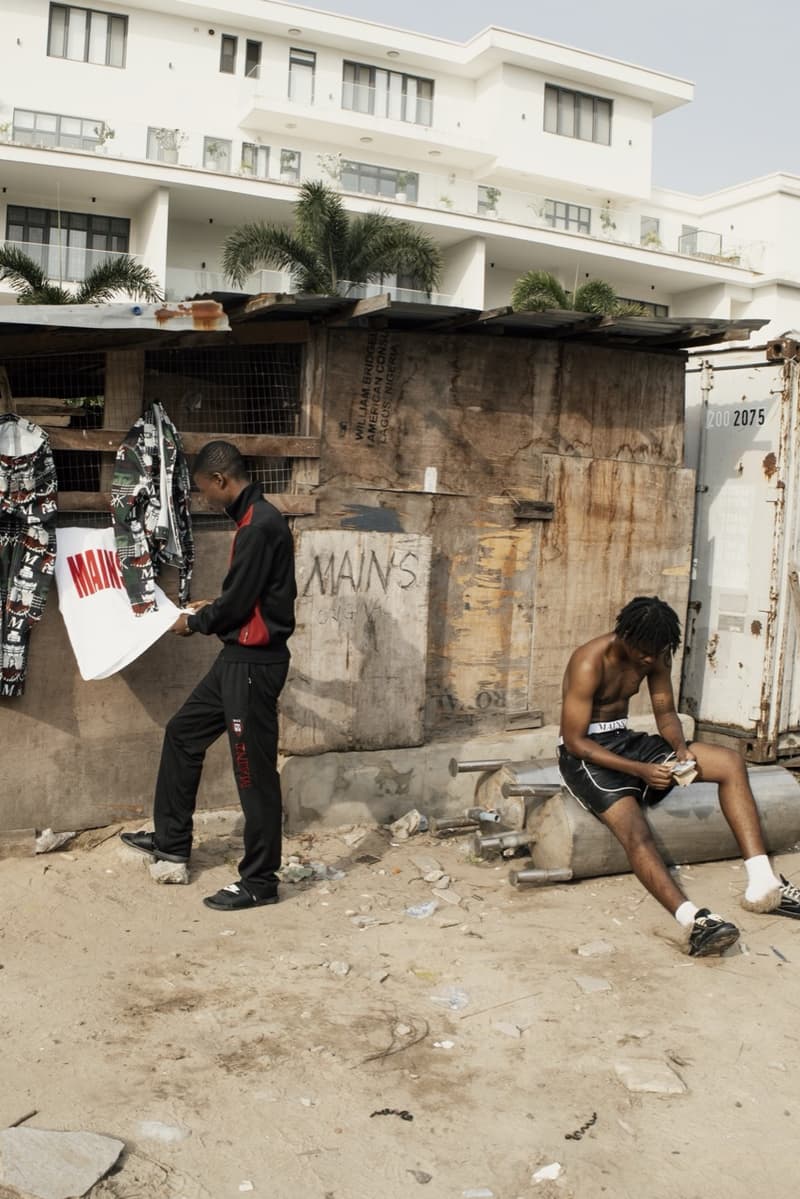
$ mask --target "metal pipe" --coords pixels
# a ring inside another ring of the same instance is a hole
[[[464,816],[468,819],[474,821],[490,823],[496,823],[500,821],[501,815],[499,811],[495,810],[487,810],[477,807],[473,807],[465,810]]]
[[[508,850],[513,850],[523,846],[527,846],[536,839],[533,833],[511,831],[487,836],[475,835],[472,842],[472,851],[475,856],[483,857],[492,856],[497,853],[503,853]]]
[[[509,881],[514,887],[533,886],[539,886],[569,881],[573,878],[572,870],[565,867],[546,869],[531,868],[509,871]]]
[[[557,793],[560,789],[560,784],[537,785],[522,783],[514,783],[506,780],[501,787],[501,793],[504,798],[508,798],[516,796],[543,800]]]
[[[451,776],[455,778],[458,774],[466,772],[480,772],[497,770],[506,765],[507,759],[496,759],[476,760],[460,762],[455,758],[451,758],[449,764],[449,772]]]
[[[463,835],[477,831],[479,826],[477,821],[465,818],[439,819],[431,820],[431,834],[440,838],[451,836]]]

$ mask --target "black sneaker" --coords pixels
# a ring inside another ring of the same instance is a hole
[[[254,895],[242,882],[235,882],[224,887],[211,896],[204,898],[203,903],[212,909],[226,911],[234,911],[278,903],[277,882],[273,888],[261,895]]]
[[[737,941],[740,935],[738,928],[717,914],[711,912],[706,907],[696,913],[689,937],[688,952],[689,956],[703,956],[718,955]]]
[[[780,875],[781,882],[780,895],[780,903],[769,914],[780,915],[800,920],[800,889],[789,882],[784,876]]]
[[[155,833],[141,831],[136,833],[120,832],[120,840],[128,847],[150,856],[157,860],[181,864],[188,864],[188,857],[165,853],[157,848],[155,842]]]

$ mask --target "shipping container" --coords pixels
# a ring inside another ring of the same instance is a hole
[[[698,735],[738,747],[750,761],[767,762],[796,755],[800,744],[800,672],[796,669],[798,602],[796,571],[800,514],[798,415],[798,345],[785,338],[765,346],[705,353],[691,358],[687,378],[687,465],[695,467],[697,483],[692,570],[686,633],[681,708],[695,718]]]

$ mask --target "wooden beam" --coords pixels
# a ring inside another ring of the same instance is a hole
[[[290,344],[307,343],[310,335],[310,323],[304,320],[281,320],[272,322],[262,321],[252,321],[232,325],[231,332],[233,340],[236,344],[250,345],[269,344]]]
[[[365,299],[354,301],[351,307],[342,312],[341,311],[325,322],[330,327],[346,326],[353,321],[363,317],[372,316],[385,311],[391,307],[391,298],[387,293]]]
[[[57,499],[59,512],[110,512],[111,502],[110,492],[73,492],[60,492]],[[312,515],[316,513],[317,499],[313,496],[294,495],[285,493],[264,493],[264,498],[286,515]],[[204,497],[193,493],[191,499],[191,510],[193,515],[221,514],[219,509],[212,508]]]
[[[211,440],[224,439],[237,447],[244,456],[251,457],[288,458],[311,458],[320,456],[320,438],[262,434],[208,433],[185,432],[180,434],[185,452],[190,455],[195,454]],[[104,453],[116,453],[128,430],[101,429],[89,430],[65,429],[53,429],[50,433],[50,441],[52,449],[74,451],[92,451]],[[47,428],[47,422],[45,417],[41,423]]]

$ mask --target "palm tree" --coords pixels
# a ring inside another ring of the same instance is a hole
[[[576,288],[574,293],[568,292],[551,273],[532,269],[517,280],[512,290],[511,304],[514,311],[534,311],[569,310],[599,315],[620,316],[636,316],[645,314],[645,309],[639,304],[620,301],[612,286],[601,280],[591,280]]]
[[[50,281],[45,270],[30,256],[13,244],[0,245],[0,281],[7,281],[18,293],[18,304],[84,304],[106,302],[119,293],[150,302],[159,302],[163,298],[156,275],[127,255],[110,258],[89,271],[74,293]]]
[[[414,276],[420,289],[429,294],[437,285],[442,265],[441,252],[432,239],[415,227],[379,211],[354,216],[348,213],[339,194],[318,180],[303,183],[295,209],[294,232],[262,222],[253,222],[240,226],[225,239],[222,260],[225,275],[240,287],[255,270],[266,268],[288,271],[298,291],[326,295],[347,294],[352,286],[381,280],[385,276],[402,272]]]

